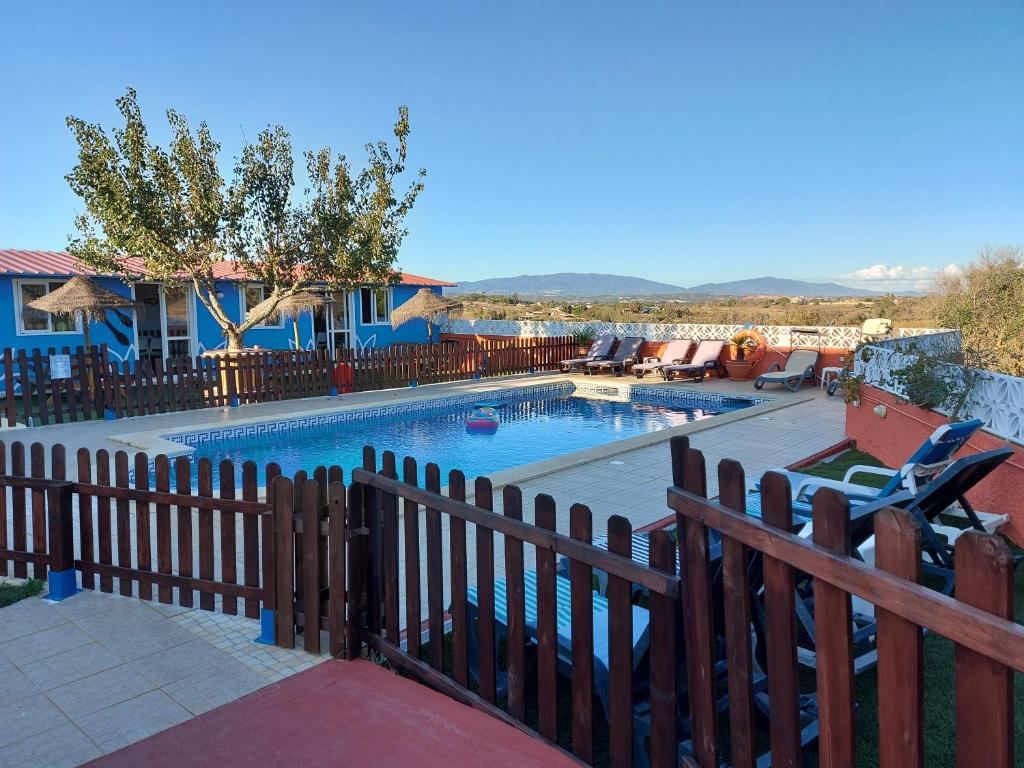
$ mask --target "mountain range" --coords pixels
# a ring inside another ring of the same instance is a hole
[[[885,292],[872,291],[845,286],[831,282],[811,282],[767,276],[721,283],[706,283],[688,288],[630,276],[593,273],[555,273],[544,275],[526,275],[459,282],[458,287],[445,291],[452,295],[471,293],[486,293],[504,295],[518,294],[525,297],[556,298],[673,296],[682,298],[704,296],[762,296],[855,297],[878,295]]]

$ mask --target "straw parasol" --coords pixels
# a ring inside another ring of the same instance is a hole
[[[130,298],[116,293],[100,286],[89,278],[76,276],[56,290],[50,292],[31,302],[27,307],[52,314],[81,318],[83,329],[84,345],[86,349],[90,349],[90,321],[106,322],[108,310],[127,309],[134,309],[137,303]],[[89,383],[90,392],[94,391],[91,377]]]
[[[301,290],[279,302],[267,319],[275,321],[279,318],[290,318],[293,323],[295,345],[297,350],[301,349],[300,337],[298,326],[298,317],[302,314],[308,312],[316,314],[324,310],[326,306],[326,301],[322,295],[309,290]],[[271,302],[273,298],[268,298],[251,309],[249,313],[263,311]]]
[[[134,309],[137,303],[130,298],[116,293],[100,286],[88,277],[75,276],[59,288],[31,302],[27,306],[31,308],[53,314],[81,318],[83,325],[84,344],[86,348],[90,347],[90,321],[95,320],[99,322],[107,321],[107,310],[126,309]]]
[[[432,324],[437,324],[441,317],[462,309],[462,303],[453,299],[436,294],[428,288],[421,288],[413,297],[393,311],[391,323],[393,329],[414,319],[423,319],[427,321],[428,343],[432,341]]]

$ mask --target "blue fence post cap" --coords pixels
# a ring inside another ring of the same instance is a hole
[[[260,634],[254,641],[259,644],[276,645],[275,613],[272,609],[261,608],[260,617]]]
[[[50,601],[61,601],[74,595],[80,591],[77,586],[77,572],[75,568],[70,568],[63,571],[58,571],[50,570],[47,577],[48,585],[48,592],[46,599]]]

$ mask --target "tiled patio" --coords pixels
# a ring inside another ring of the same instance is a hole
[[[85,591],[58,604],[33,597],[0,610],[0,768],[72,766],[130,744],[321,662],[322,657],[253,643],[257,630],[256,621],[153,604],[130,598]]]

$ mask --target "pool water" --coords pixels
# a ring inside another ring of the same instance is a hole
[[[341,465],[347,478],[351,469],[360,466],[363,446],[374,446],[379,457],[384,450],[394,451],[400,467],[404,456],[413,456],[421,469],[429,461],[439,465],[443,480],[450,469],[461,469],[469,479],[576,451],[697,421],[749,405],[745,402],[727,401],[713,409],[680,404],[651,403],[562,393],[497,404],[500,425],[493,435],[467,431],[465,423],[473,407],[468,405],[421,416],[405,414],[379,419],[336,423],[277,433],[249,436],[198,444],[193,459],[193,474],[200,457],[212,460],[216,486],[217,467],[222,460],[230,460],[238,467],[249,459],[258,465],[260,485],[264,484],[265,465],[275,461],[287,477],[302,469],[310,472],[318,466]]]

